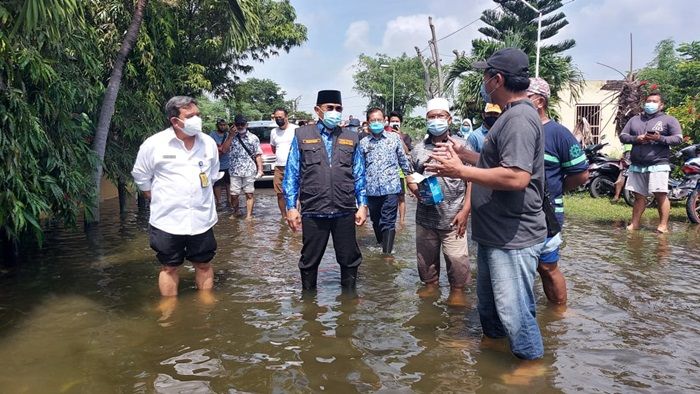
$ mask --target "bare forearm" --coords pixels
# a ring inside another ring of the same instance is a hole
[[[469,150],[465,150],[465,151],[459,153],[458,155],[461,160],[472,165],[476,165],[479,159],[480,155],[480,154],[474,151]]]
[[[476,183],[494,190],[502,190],[507,191],[522,190],[526,188],[530,181],[530,174],[522,170],[515,168],[498,167],[485,169],[481,168],[463,166],[460,170],[460,178]]]
[[[564,192],[567,192],[575,189],[579,186],[584,184],[588,180],[589,174],[588,169],[586,171],[576,174],[566,176],[564,182],[563,186]]]

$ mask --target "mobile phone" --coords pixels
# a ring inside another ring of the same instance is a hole
[[[651,131],[647,131],[646,134],[650,134],[654,135],[652,134],[657,134],[658,132],[654,130],[649,130]]]

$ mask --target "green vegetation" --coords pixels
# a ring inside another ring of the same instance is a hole
[[[565,215],[568,217],[575,217],[588,220],[605,222],[616,221],[630,221],[632,212],[632,208],[625,203],[622,199],[618,202],[614,203],[605,198],[594,199],[584,194],[571,194],[564,197]],[[685,209],[685,200],[682,203],[672,204],[670,220],[678,222],[688,222]],[[645,210],[643,219],[658,220],[658,212],[656,208],[652,207]]]
[[[41,217],[74,225],[84,207],[96,207],[94,174],[99,170],[99,158],[104,152],[104,173],[120,188],[120,197],[124,196],[131,179],[130,173],[140,142],[164,127],[163,104],[174,95],[198,95],[207,92],[229,99],[242,74],[250,72],[255,64],[306,41],[306,27],[296,22],[296,13],[288,0],[159,0],[145,1],[9,0],[0,2],[0,152],[4,170],[0,175],[0,241],[16,242],[30,236],[42,238]],[[101,102],[105,99],[125,36],[137,9],[143,11],[143,19],[131,50],[126,57],[113,115],[105,112],[110,120],[108,134],[97,134]],[[102,143],[90,149],[99,138]]]
[[[487,58],[497,50],[507,47],[518,47],[530,56],[530,74],[535,75],[537,33],[537,13],[518,0],[493,0],[502,7],[498,10],[488,9],[482,13],[481,20],[489,26],[478,29],[488,39],[473,39],[470,53],[455,51],[457,58],[449,67],[445,84],[449,91],[458,82],[456,95],[454,103],[455,113],[463,118],[474,118],[479,116],[484,106],[479,94],[482,77],[482,73],[474,71],[471,66],[473,62]],[[539,75],[549,82],[552,94],[551,102],[555,104],[559,99],[559,92],[566,87],[575,98],[583,86],[583,75],[574,65],[571,57],[560,54],[576,45],[575,41],[570,39],[554,44],[546,44],[541,47]],[[541,39],[550,42],[560,29],[568,24],[564,13],[557,10],[563,6],[560,0],[538,0],[529,2],[543,13]]]

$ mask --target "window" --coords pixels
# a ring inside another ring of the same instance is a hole
[[[581,118],[585,118],[588,122],[590,126],[591,130],[591,136],[595,145],[599,142],[600,134],[600,118],[601,106],[596,104],[577,104],[576,109],[576,121]]]

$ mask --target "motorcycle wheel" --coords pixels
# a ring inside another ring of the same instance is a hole
[[[614,193],[614,180],[602,175],[600,175],[592,180],[589,186],[589,191],[590,195],[594,198],[599,198],[610,195]]]
[[[635,197],[634,193],[630,191],[625,189],[624,191],[623,189],[623,197],[625,201],[630,207],[634,206]],[[648,208],[654,206],[656,201],[654,197],[652,196],[647,196],[646,199],[647,200],[646,207]]]
[[[686,204],[686,209],[687,215],[691,222],[698,224],[700,223],[700,192],[696,189],[688,196]]]

